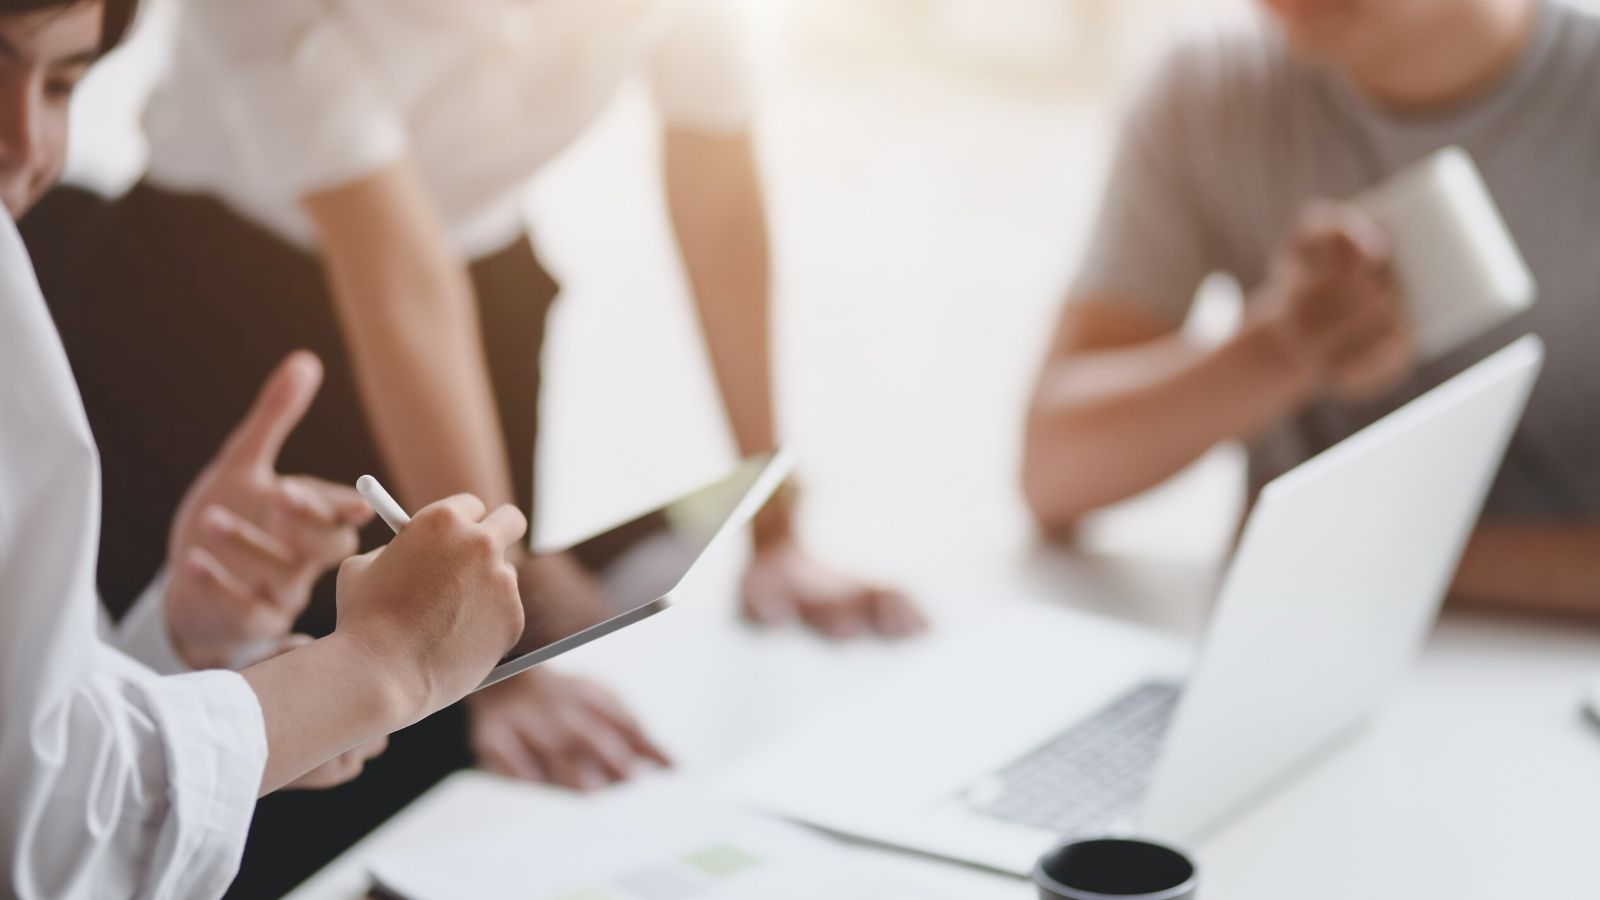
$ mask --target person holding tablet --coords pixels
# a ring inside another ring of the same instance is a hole
[[[65,153],[70,97],[86,69],[120,38],[134,12],[134,0],[0,0],[0,380],[0,886],[0,894],[22,898],[220,896],[234,875],[256,797],[291,784],[326,784],[346,778],[393,731],[437,711],[472,689],[520,634],[524,618],[513,570],[502,554],[525,532],[526,521],[513,506],[488,512],[480,500],[460,494],[423,509],[389,547],[347,560],[340,569],[338,628],[328,638],[296,645],[238,672],[219,669],[163,677],[99,637],[94,579],[99,507],[98,455],[63,351],[14,223],[58,176]],[[281,479],[271,470],[275,450],[316,387],[317,363],[303,354],[289,357],[187,496],[173,532],[174,566],[164,604],[178,650],[223,658],[277,632],[279,605],[296,603],[312,575],[351,544],[350,523],[361,518],[348,496],[322,483]],[[288,500],[258,522],[260,504]]]
[[[521,211],[523,187],[597,117],[624,78],[646,74],[664,122],[664,177],[672,219],[717,381],[741,455],[773,448],[768,245],[759,177],[749,129],[755,100],[750,45],[739,0],[495,0],[461,4],[443,0],[273,0],[185,0],[179,7],[174,58],[144,117],[152,158],[147,179],[106,211],[82,194],[53,197],[24,227],[60,321],[79,321],[73,305],[93,306],[97,320],[62,327],[96,432],[128,471],[107,470],[108,535],[101,584],[112,597],[147,579],[157,548],[110,541],[118,521],[172,507],[180,489],[176,471],[195,463],[263,370],[292,346],[309,347],[329,366],[328,384],[285,450],[285,460],[342,480],[377,471],[408,507],[461,490],[531,510],[542,341],[557,286],[536,258]],[[264,893],[291,885],[449,771],[475,760],[495,772],[578,787],[599,787],[664,756],[616,699],[591,682],[537,670],[472,696],[468,707],[401,735],[360,780],[332,795],[278,798],[263,807],[246,869]],[[794,532],[790,488],[758,516],[743,609],[758,623],[798,619],[832,636],[914,634],[924,622],[905,596],[840,572],[811,557]],[[53,248],[85,218],[99,241],[93,270],[59,259]],[[304,624],[313,632],[327,628],[330,608],[324,594]],[[170,409],[151,409],[137,397],[173,396]],[[117,296],[111,321],[92,297]],[[159,340],[164,352],[155,359],[136,348]],[[269,831],[282,852],[266,854]]]
[[[1065,532],[1089,512],[1160,483],[1221,441],[1248,442],[1252,490],[1528,330],[1548,342],[1548,363],[1456,579],[1457,601],[1589,616],[1600,615],[1600,434],[1590,423],[1600,375],[1589,346],[1600,322],[1600,257],[1593,253],[1591,211],[1600,200],[1600,19],[1557,0],[1265,1],[1271,20],[1196,38],[1170,54],[1127,118],[1096,226],[1033,395],[1022,475],[1028,500],[1043,529]],[[1355,207],[1340,202],[1450,144],[1462,146],[1476,160],[1540,288],[1533,308],[1439,359],[1419,360],[1390,265],[1389,237]],[[1204,349],[1184,338],[1180,329],[1201,280],[1213,272],[1229,274],[1246,289],[1244,326],[1222,345]]]

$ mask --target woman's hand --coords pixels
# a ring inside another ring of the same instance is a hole
[[[349,638],[379,658],[397,686],[417,689],[410,695],[421,702],[409,723],[429,715],[471,693],[522,634],[525,622],[515,569],[507,559],[508,550],[526,533],[527,519],[514,507],[505,504],[490,511],[480,499],[462,493],[431,504],[418,511],[386,547],[346,559],[339,569],[336,636]]]
[[[267,380],[250,411],[187,492],[173,521],[168,554],[169,581],[165,599],[166,622],[176,650],[194,668],[239,667],[245,656],[261,657],[262,644],[284,637],[308,602],[312,586],[321,575],[358,549],[357,529],[373,514],[354,489],[308,477],[278,475],[275,468],[279,450],[314,398],[322,377],[321,365],[313,354],[298,351],[285,359]]]
[[[242,672],[260,702],[269,750],[260,785],[264,795],[349,752],[441,709],[473,690],[522,633],[524,620],[515,571],[505,556],[526,531],[526,519],[511,505],[490,511],[475,496],[456,495],[420,509],[386,547],[346,559],[338,571],[337,628],[332,635],[253,665]]]

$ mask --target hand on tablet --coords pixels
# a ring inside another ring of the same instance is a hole
[[[760,542],[743,584],[743,608],[747,617],[759,624],[776,624],[797,619],[828,637],[846,639],[869,633],[892,638],[910,637],[926,630],[928,623],[909,598],[897,590],[875,586],[829,566],[808,554],[793,537],[787,535]]]
[[[544,668],[527,671],[469,696],[470,741],[481,767],[493,772],[529,781],[550,783],[577,790],[591,790],[628,779],[644,763],[667,767],[672,764],[614,694],[594,681],[561,675]]]
[[[515,570],[506,553],[526,533],[527,519],[514,507],[505,504],[489,512],[482,501],[470,495],[456,495],[421,508],[386,547],[347,559],[338,571],[336,632],[363,647],[384,671],[386,682],[399,689],[409,724],[460,699],[475,688],[523,633],[524,615]]]
[[[169,584],[165,600],[166,623],[180,657],[196,668],[231,666],[259,642],[284,637],[305,606],[316,578],[357,549],[357,528],[371,518],[371,510],[352,488],[307,477],[281,476],[275,470],[277,453],[314,398],[323,374],[319,361],[307,352],[289,355],[266,381],[251,409],[186,494],[173,520],[168,553]]]
[[[1411,328],[1405,317],[1390,263],[1389,241],[1377,224],[1352,205],[1318,201],[1303,208],[1292,233],[1275,254],[1259,296],[1259,313],[1271,324],[1291,362],[1315,385],[1348,402],[1372,401],[1397,387],[1416,365]]]

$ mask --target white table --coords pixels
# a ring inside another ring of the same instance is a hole
[[[1577,702],[1584,680],[1600,672],[1600,631],[1549,624],[1450,614],[1431,637],[1420,664],[1373,725],[1292,784],[1194,850],[1203,870],[1205,896],[1221,898],[1484,897],[1594,897],[1600,882],[1590,862],[1600,830],[1600,731],[1580,717]],[[604,676],[623,692],[690,773],[707,775],[926,648],[828,644],[795,632],[754,632],[733,617],[730,597],[739,554],[726,554],[698,583],[705,602],[685,605],[570,656],[567,667]],[[900,534],[896,544],[920,549],[888,573],[905,578],[934,609],[944,635],[1019,603],[1067,603],[1191,634],[1202,628],[1213,577],[1193,567],[1039,551],[1018,533],[998,534],[977,545],[943,533],[938,516],[925,516],[920,535]],[[367,888],[364,864],[375,854],[423,847],[444,834],[582,801],[559,792],[466,772],[449,779],[339,858],[294,894],[299,899],[360,897]],[[884,850],[878,855],[912,884],[936,885],[973,900],[1031,897],[1024,881]]]

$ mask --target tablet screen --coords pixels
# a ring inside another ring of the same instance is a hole
[[[528,616],[523,636],[491,677],[502,676],[506,664],[651,606],[675,589],[718,536],[745,523],[766,499],[787,472],[781,457],[770,454],[749,458],[726,477],[683,496],[670,503],[560,551],[536,555],[524,568],[522,583]]]

